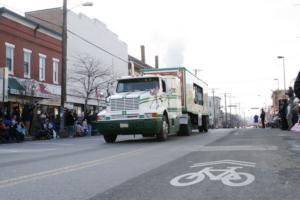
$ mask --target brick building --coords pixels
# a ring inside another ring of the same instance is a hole
[[[5,107],[10,111],[15,106],[20,106],[21,110],[23,104],[31,102],[37,102],[43,105],[42,108],[44,110],[50,107],[59,106],[59,101],[61,90],[60,82],[61,72],[61,34],[47,28],[5,8],[0,8],[0,67],[5,67],[8,72],[8,80],[4,90],[8,90],[8,97],[6,100]]]

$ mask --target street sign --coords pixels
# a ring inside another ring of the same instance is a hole
[[[8,100],[8,68],[6,67],[0,67],[0,101],[3,102],[7,102]]]

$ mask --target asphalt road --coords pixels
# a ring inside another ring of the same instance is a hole
[[[25,142],[20,144],[6,144],[0,145],[0,199],[7,200],[13,199],[44,200],[74,199],[125,200],[171,199],[175,200],[198,199],[281,199],[300,199],[300,155],[300,135],[273,129],[229,129],[225,130],[213,130],[206,134],[200,134],[196,133],[189,137],[170,137],[167,142],[156,142],[155,140],[129,137],[119,137],[116,144],[105,144],[102,137],[91,137],[83,138]]]

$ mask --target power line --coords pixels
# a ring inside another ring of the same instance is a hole
[[[126,60],[118,56],[103,48],[98,45],[95,44],[86,39],[82,36],[68,29],[67,31],[78,38],[87,43],[108,54],[115,58],[120,60],[128,64],[129,64],[128,60]],[[50,21],[43,19],[39,17],[30,15],[30,17],[32,17],[45,22],[58,27],[61,28],[62,28],[62,26]],[[130,61],[136,64],[140,65],[141,64],[134,61]],[[1,4],[8,7],[11,7],[6,5],[1,3]],[[24,14],[24,12],[19,10],[19,12],[23,12]],[[15,10],[18,10],[16,9],[12,8]]]
[[[76,33],[70,30],[67,31],[80,39],[93,46],[99,49],[112,56],[126,63],[128,63],[128,60],[124,60],[124,59],[112,53],[97,45],[89,41],[83,37]]]
[[[95,44],[86,39],[82,36],[68,29],[67,31],[72,34],[78,38],[91,45],[97,48],[114,57],[124,62],[128,63],[128,61],[106,50],[98,45]],[[43,19],[39,17],[30,15],[30,17],[32,17],[45,22],[58,27],[61,28],[62,28],[62,26],[50,21]]]

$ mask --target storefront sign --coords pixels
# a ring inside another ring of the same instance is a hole
[[[10,89],[10,93],[12,94],[30,96],[44,98],[56,98],[60,96],[61,94],[61,86],[59,85],[45,83],[36,81],[37,80],[29,79],[23,79],[15,77],[11,77],[20,83],[24,89],[26,91],[20,91],[12,89]]]

